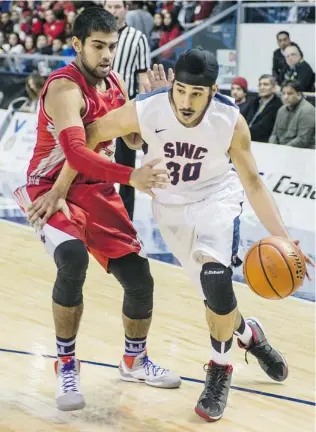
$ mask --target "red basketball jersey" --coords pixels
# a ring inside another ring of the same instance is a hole
[[[47,114],[44,107],[44,100],[49,84],[54,80],[63,78],[68,79],[74,82],[78,85],[82,92],[85,103],[85,111],[82,116],[83,125],[87,125],[101,117],[111,110],[116,109],[125,104],[125,97],[118,78],[112,70],[106,79],[108,86],[106,92],[101,92],[94,87],[88,84],[84,76],[74,62],[60,69],[51,74],[47,80],[42,90],[40,98],[40,109],[38,117],[37,138],[35,149],[27,171],[27,185],[38,185],[47,182],[55,181],[65,161],[65,156],[55,131],[53,121]],[[112,141],[99,143],[95,151],[110,160],[113,160],[114,150],[114,146]],[[78,174],[73,183],[95,183],[95,181],[82,174]]]

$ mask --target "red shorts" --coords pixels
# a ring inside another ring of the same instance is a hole
[[[117,193],[115,188],[103,183],[95,184],[75,184],[70,187],[66,200],[71,214],[70,220],[60,211],[54,214],[45,225],[42,230],[36,232],[44,243],[47,250],[53,256],[56,247],[63,242],[72,239],[78,239],[84,242],[90,252],[106,270],[109,258],[117,258],[133,252],[139,253],[142,247],[133,224],[130,220],[121,198]],[[37,198],[51,189],[52,183],[48,184],[25,186],[15,192],[16,199],[23,211]]]

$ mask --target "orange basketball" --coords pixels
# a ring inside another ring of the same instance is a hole
[[[306,266],[304,258],[299,248],[292,242],[279,237],[268,237],[257,242],[248,250],[244,259],[243,270],[245,279],[251,290],[260,296],[269,299],[280,299],[285,298],[294,293],[303,283],[306,272]]]

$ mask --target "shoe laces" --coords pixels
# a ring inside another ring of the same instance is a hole
[[[226,382],[227,378],[226,367],[219,367],[215,365],[209,366],[207,363],[204,367],[204,371],[207,372],[208,377],[209,375],[209,380],[208,380],[205,388],[206,392],[204,397],[212,399],[214,402],[218,402],[223,394],[223,392]]]
[[[165,374],[163,373],[167,370],[163,368],[162,369],[159,365],[155,365],[150,359],[149,361],[148,355],[145,355],[141,360],[141,364],[144,368],[146,372],[147,375],[150,375],[151,373],[155,376]]]
[[[272,346],[267,343],[266,339],[263,340],[263,341],[247,348],[245,354],[245,360],[248,365],[248,360],[247,356],[248,352],[249,352],[259,359],[268,367],[269,367],[275,364],[275,362],[273,356],[271,356]]]
[[[75,360],[71,360],[70,362],[66,363],[61,367],[62,381],[62,387],[64,392],[73,391],[77,391],[76,378],[75,364]]]

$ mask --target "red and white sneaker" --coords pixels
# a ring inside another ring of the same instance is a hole
[[[124,355],[119,367],[120,374],[120,378],[125,381],[146,383],[148,385],[161,388],[178,388],[181,384],[181,378],[175,375],[169,370],[163,368],[155,364],[149,359],[146,351],[143,351],[142,353],[135,357]]]
[[[74,356],[65,356],[59,358],[55,363],[55,370],[57,378],[56,399],[56,404],[58,409],[64,411],[70,411],[83,409],[86,404],[80,389],[80,379],[79,375],[80,371],[80,362]]]

